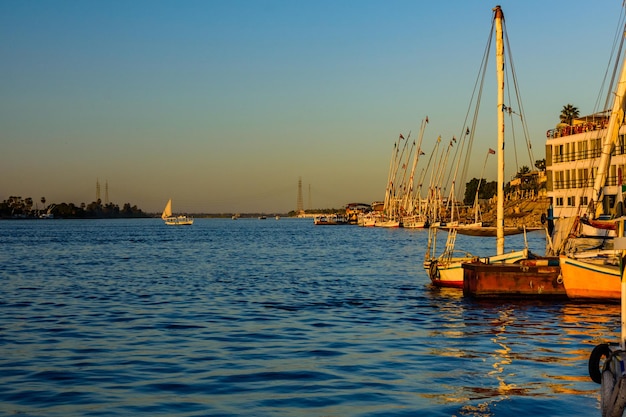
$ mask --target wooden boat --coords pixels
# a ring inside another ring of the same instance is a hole
[[[607,230],[616,230],[617,226],[617,223],[615,219],[604,219],[600,218],[596,219],[591,219],[587,217],[583,216],[584,217],[580,217],[579,221],[584,224],[591,226],[598,229]]]
[[[560,272],[559,263],[554,259],[541,259],[527,252],[514,262],[512,266],[510,262],[505,264],[492,262],[492,258],[462,263],[463,281],[463,294],[472,297],[500,297],[504,296],[517,297],[546,297],[550,298],[565,297],[566,293],[562,283],[556,282]],[[503,29],[504,17],[500,6],[495,6],[494,15],[496,35],[496,71],[498,82],[498,148],[498,180],[496,232],[496,251],[498,256],[504,254],[504,238],[505,234],[504,219],[504,117],[505,113],[504,98],[504,54]]]
[[[375,227],[394,228],[399,228],[400,226],[400,221],[396,219],[392,218],[378,217],[380,218],[377,218],[374,224]]]
[[[349,224],[348,219],[344,216],[336,214],[330,214],[326,215],[319,215],[314,217],[314,225],[345,225]]]
[[[515,263],[490,264],[477,260],[463,264],[464,279],[463,283],[464,295],[482,298],[536,298],[565,299],[567,296],[560,273],[559,258],[554,257],[534,260],[530,259],[525,259]]]
[[[468,226],[460,225],[456,227],[458,233],[463,235],[485,237],[492,237],[497,236],[497,227],[483,226]],[[505,236],[521,234],[532,231],[541,230],[543,229],[539,228],[534,228],[514,227],[504,227],[503,231]],[[445,230],[449,228],[443,227],[441,228]]]
[[[372,213],[366,213],[364,214],[360,214],[357,219],[357,222],[358,226],[365,227],[374,227],[375,225],[376,219],[376,215]]]
[[[414,215],[412,216],[406,216],[402,218],[402,227],[407,228],[413,229],[418,228],[425,228],[429,227],[428,219],[424,216],[418,215]]]
[[[616,301],[620,300],[621,292],[621,276],[619,264],[611,263],[609,258],[597,256],[584,259],[577,259],[570,256],[560,255],[560,266],[565,290],[567,294],[568,298],[575,300],[612,300]]]
[[[183,215],[175,216],[172,215],[172,201],[173,200],[169,199],[165,207],[161,217],[164,221],[166,225],[173,225],[177,226],[182,225],[192,225],[194,221],[193,217]]]
[[[521,250],[504,253],[504,237],[505,233],[504,222],[504,116],[505,109],[504,104],[504,56],[503,15],[500,5],[493,9],[496,32],[496,55],[498,98],[497,112],[498,124],[498,183],[497,206],[497,221],[495,231],[497,247],[496,255],[479,260],[475,258],[465,259],[458,261],[449,261],[446,255],[452,253],[456,238],[456,234],[460,232],[461,227],[450,227],[445,252],[430,269],[431,282],[436,286],[462,287],[466,293],[464,265],[469,262],[481,262],[487,267],[501,263],[515,263],[531,257],[527,248]],[[484,228],[475,227],[466,229],[472,229],[476,231]],[[472,294],[471,288],[468,286],[467,293]],[[500,283],[500,281],[490,280],[491,283]],[[491,149],[488,155],[492,154]]]
[[[529,257],[528,250],[524,250],[511,252],[484,258],[479,258],[470,254],[458,257],[446,257],[446,252],[440,257],[430,262],[429,269],[429,276],[434,286],[441,287],[464,288],[464,269],[463,265],[468,262],[482,262],[489,265],[501,263],[514,263]]]

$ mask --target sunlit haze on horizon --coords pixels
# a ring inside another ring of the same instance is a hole
[[[213,0],[205,1],[38,1],[4,0],[0,6],[2,108],[0,112],[0,202],[11,196],[32,197],[36,203],[44,196],[48,203],[89,203],[95,200],[97,180],[103,200],[107,186],[109,200],[118,205],[129,203],[149,212],[160,212],[170,197],[177,212],[204,213],[258,212],[283,213],[296,209],[299,177],[305,208],[338,208],[350,202],[369,203],[383,199],[393,145],[400,134],[416,138],[423,118],[429,117],[422,148],[429,153],[439,135],[446,141],[460,134],[492,24],[492,7],[502,5],[535,160],[545,158],[546,130],[556,127],[562,107],[570,102],[584,115],[597,111],[598,96],[609,61],[621,11],[621,1],[502,1],[498,2],[370,1]],[[475,139],[476,164],[469,169],[469,178],[480,176],[484,152],[496,144],[494,79],[488,79],[481,109],[484,121]],[[512,177],[521,165],[532,166],[520,131],[519,144],[507,138],[507,178]],[[484,176],[495,181],[495,161]]]

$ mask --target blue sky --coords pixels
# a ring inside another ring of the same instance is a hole
[[[56,202],[88,203],[95,200],[96,180],[108,185],[110,201],[120,205],[129,202],[147,211],[160,211],[170,196],[177,212],[286,212],[296,208],[298,178],[302,177],[305,207],[339,207],[350,202],[370,202],[383,199],[392,146],[400,133],[417,135],[422,118],[429,117],[423,148],[429,151],[440,134],[445,141],[460,132],[491,26],[493,3],[481,1],[301,1],[297,0],[115,1],[37,1],[5,0],[0,3],[0,97],[0,201],[14,195]],[[501,1],[535,158],[545,158],[545,131],[554,127],[564,104],[572,103],[584,114],[594,112],[621,11],[621,1],[530,1]],[[470,177],[480,175],[484,150],[496,146],[495,114],[485,116],[488,125],[476,138],[475,148],[479,163],[470,169]],[[483,99],[482,113],[495,106],[495,93],[488,89]],[[516,145],[520,165],[530,165],[521,141]],[[507,178],[517,170],[507,157]],[[488,167],[485,177],[495,181],[495,167]],[[508,157],[514,148],[507,139]]]

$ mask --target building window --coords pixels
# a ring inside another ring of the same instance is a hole
[[[563,206],[563,197],[557,197],[556,200],[556,206]]]
[[[567,197],[567,202],[568,206],[573,207],[575,206],[575,197],[571,196]]]
[[[556,162],[563,162],[563,146],[562,144],[554,147],[555,161]]]
[[[607,184],[610,185],[616,185],[617,183],[617,172],[616,165],[611,165],[609,169],[609,176],[607,179]]]
[[[586,140],[578,142],[578,155],[576,159],[578,160],[583,159],[587,159],[587,141]]]
[[[580,198],[580,202],[579,206],[584,207],[586,207],[588,204],[588,197],[586,196],[581,196]]]
[[[593,146],[593,152],[592,157],[598,157],[601,155],[602,145],[602,138],[600,138],[592,140]]]

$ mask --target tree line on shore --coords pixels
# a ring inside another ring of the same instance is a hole
[[[78,205],[71,203],[47,204],[44,196],[40,200],[42,206],[41,210],[31,197],[23,198],[19,196],[12,196],[0,203],[0,219],[65,218],[83,218],[87,219],[108,218],[142,218],[153,217],[149,214],[144,212],[135,205],[126,202],[121,208],[113,203],[102,204],[101,199],[88,204],[82,203]],[[497,182],[474,178],[466,184],[463,204],[469,206],[473,205],[477,189],[479,199],[489,199],[496,194]],[[541,186],[537,181],[535,176],[530,175],[532,170],[524,165],[518,172],[515,177],[522,180],[518,188],[522,190],[533,190],[538,191]],[[335,213],[341,211],[336,209],[321,209],[312,211],[318,214],[327,213]],[[536,161],[535,166],[540,171],[545,171],[545,159]],[[232,214],[220,215],[198,215],[202,217],[230,217]],[[512,188],[508,182],[505,187],[505,192],[510,192]],[[296,211],[289,211],[286,216],[296,216]]]
[[[101,199],[88,204],[82,203],[78,206],[73,203],[46,204],[45,196],[40,199],[43,208],[39,209],[31,197],[23,198],[19,196],[11,196],[0,204],[0,218],[7,219],[61,218],[132,218],[151,217],[135,205],[126,202],[121,208],[117,205],[113,203],[102,204]]]

